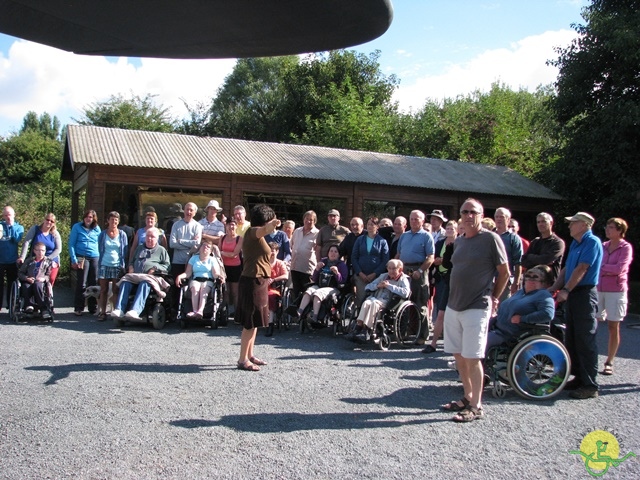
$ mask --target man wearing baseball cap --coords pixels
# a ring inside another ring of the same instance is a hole
[[[330,246],[335,245],[339,245],[350,232],[349,228],[346,227],[339,224],[340,218],[340,212],[336,209],[331,209],[328,213],[328,224],[320,228],[316,240],[316,258],[319,260],[327,256]]]
[[[602,242],[591,231],[595,218],[586,212],[578,212],[570,217],[565,217],[565,221],[569,223],[569,229],[573,241],[570,247],[565,267],[561,270],[555,283],[549,290],[553,293],[557,292],[556,300],[558,303],[565,302],[566,338],[565,343],[571,359],[572,373],[576,376],[565,385],[565,390],[571,390],[570,397],[576,399],[594,398],[598,396],[598,385],[596,381],[598,366],[598,354],[596,340],[597,317],[596,317],[598,301],[596,287],[598,283],[600,267],[603,254]]]
[[[223,222],[217,219],[217,214],[223,210],[219,205],[218,201],[211,199],[205,209],[206,216],[198,222],[203,226],[202,239],[211,241],[214,245],[218,245],[220,237],[225,234],[225,227]]]

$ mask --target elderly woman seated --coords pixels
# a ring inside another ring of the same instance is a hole
[[[345,282],[348,276],[348,268],[345,262],[341,260],[338,245],[332,245],[328,251],[328,256],[322,259],[317,264],[313,273],[312,278],[314,285],[308,287],[303,296],[299,306],[295,312],[288,310],[288,312],[294,316],[301,316],[309,304],[313,301],[313,311],[308,316],[308,321],[313,322],[318,321],[317,317],[320,311],[322,302],[330,296],[339,294],[338,287]]]
[[[378,314],[389,302],[394,295],[397,295],[404,299],[410,298],[410,280],[408,276],[403,273],[403,265],[402,261],[395,259],[387,261],[387,273],[383,273],[372,282],[365,286],[365,290],[375,292],[363,301],[357,320],[357,324],[355,330],[344,338],[351,340],[368,341]]]
[[[487,341],[486,352],[492,347],[497,346],[516,340],[522,330],[520,324],[549,324],[553,318],[555,313],[554,300],[547,288],[553,284],[553,272],[547,265],[537,265],[526,272],[524,276],[524,287],[499,305],[497,316],[491,320]]]
[[[219,249],[209,240],[203,240],[199,248],[197,255],[193,255],[189,260],[185,268],[185,272],[177,276],[175,280],[176,286],[180,287],[183,280],[189,279],[189,290],[191,295],[192,311],[187,314],[187,318],[202,319],[207,298],[213,287],[215,279],[220,278],[224,281],[222,262]]]

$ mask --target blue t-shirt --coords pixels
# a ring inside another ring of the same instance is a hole
[[[214,259],[209,255],[205,261],[201,261],[198,255],[193,255],[189,260],[189,264],[191,264],[193,273],[193,278],[201,278],[214,279],[213,269],[214,265],[213,266]]]
[[[431,234],[422,229],[417,232],[414,232],[410,230],[402,234],[399,240],[398,247],[399,259],[403,261],[404,264],[422,264],[427,257],[434,254],[434,243]]]
[[[568,282],[573,272],[578,265],[582,263],[588,264],[589,268],[577,286],[590,285],[597,285],[598,283],[600,269],[603,252],[602,244],[599,238],[595,236],[589,228],[584,234],[579,243],[575,238],[571,244],[565,267],[565,282]]]

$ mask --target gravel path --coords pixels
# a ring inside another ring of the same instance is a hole
[[[172,324],[160,332],[141,324],[116,329],[109,321],[101,323],[89,316],[75,317],[68,305],[68,291],[56,295],[57,315],[54,324],[11,324],[4,309],[0,315],[0,478],[5,479],[173,479],[210,478],[233,479],[385,479],[590,478],[579,457],[568,452],[579,448],[583,436],[596,429],[613,431],[621,446],[621,456],[632,450],[639,456],[610,469],[604,478],[640,479],[640,357],[640,330],[623,327],[623,342],[614,377],[599,377],[602,385],[600,398],[583,401],[570,400],[565,392],[549,402],[524,401],[511,390],[504,399],[494,399],[488,389],[485,393],[486,419],[461,426],[450,421],[450,414],[439,411],[439,405],[462,395],[455,371],[448,370],[446,354],[422,355],[418,349],[392,349],[387,352],[358,348],[325,330],[301,335],[295,329],[266,339],[260,331],[255,352],[271,363],[256,374],[236,370],[240,328],[235,325],[220,329],[194,328],[182,332]],[[606,331],[602,327],[598,335],[602,352],[606,348]]]

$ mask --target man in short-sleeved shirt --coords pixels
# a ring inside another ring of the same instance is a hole
[[[565,389],[571,390],[570,397],[577,399],[593,398],[598,396],[597,371],[598,353],[596,340],[597,318],[597,288],[603,251],[600,239],[593,234],[591,229],[596,219],[586,212],[579,212],[571,217],[566,217],[573,240],[570,248],[565,267],[561,270],[555,283],[550,289],[554,293],[558,291],[556,298],[557,303],[565,302],[565,313],[566,329],[565,344],[570,355],[574,378],[566,384]]]
[[[403,233],[398,242],[396,258],[402,261],[404,266],[404,272],[411,278],[411,297],[421,311],[422,321],[420,336],[416,341],[417,344],[424,344],[429,333],[429,319],[427,313],[427,303],[429,299],[429,292],[428,271],[434,259],[434,243],[431,234],[423,229],[425,214],[419,210],[413,210],[409,216],[410,230]]]
[[[5,283],[5,275],[7,284],[6,293],[7,306],[10,307],[9,300],[11,290],[13,282],[17,279],[18,271],[16,262],[18,258],[18,247],[24,233],[24,227],[15,220],[15,210],[10,206],[4,206],[2,215],[3,220],[0,224],[0,310],[2,306],[2,294]]]
[[[217,214],[223,210],[219,205],[219,203],[215,200],[211,200],[205,209],[205,217],[201,219],[199,223],[203,226],[202,236],[202,240],[209,240],[215,245],[219,245],[219,240],[225,233],[225,226],[223,222],[217,219]]]
[[[445,313],[444,324],[445,351],[454,355],[463,385],[465,401],[468,406],[459,402],[452,402],[442,407],[449,411],[463,410],[453,417],[453,421],[464,422],[484,417],[481,400],[484,373],[482,363],[485,350],[490,316],[497,309],[498,299],[509,279],[508,261],[503,242],[497,234],[482,228],[483,207],[477,200],[467,199],[462,206],[460,212],[465,235],[456,239],[451,263],[455,266],[451,271],[449,299]]]

